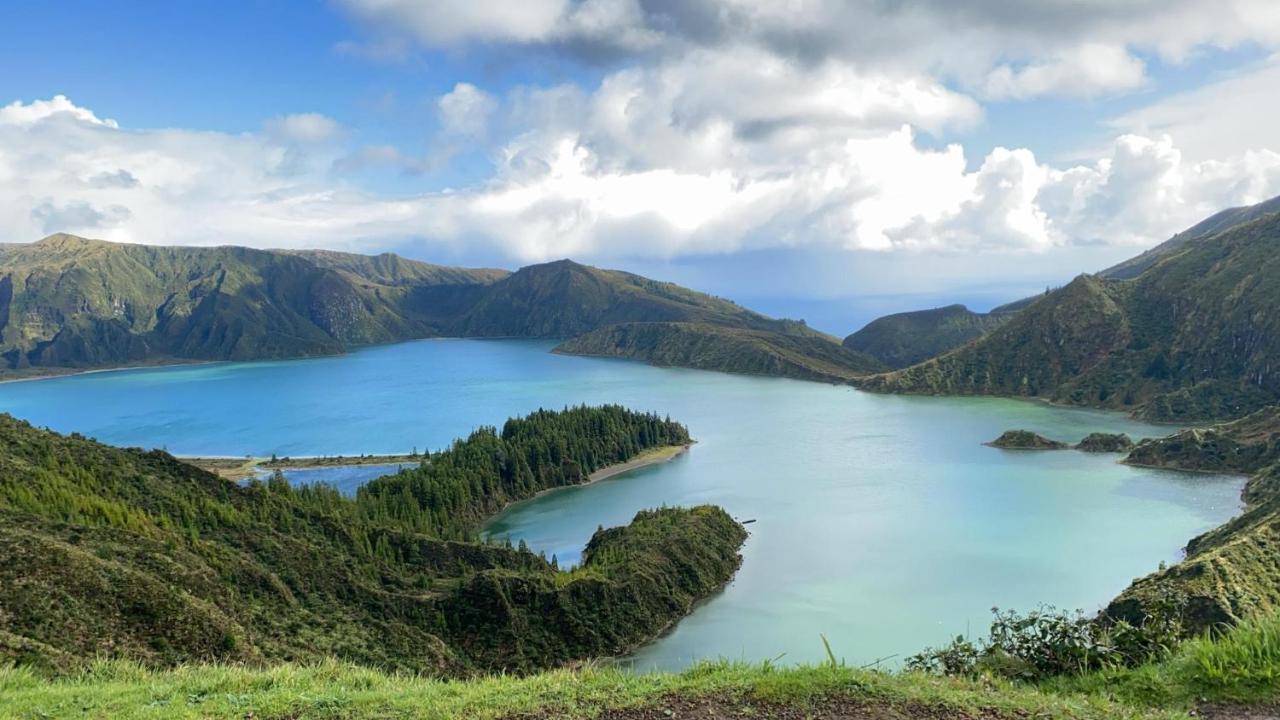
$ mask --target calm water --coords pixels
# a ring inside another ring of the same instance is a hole
[[[661,504],[718,503],[741,519],[754,519],[742,569],[730,587],[632,659],[640,667],[679,668],[698,658],[819,660],[822,632],[849,662],[864,663],[984,629],[992,606],[1029,608],[1041,603],[1093,610],[1161,561],[1175,561],[1186,540],[1238,511],[1239,479],[1133,469],[1116,464],[1116,457],[1069,452],[1012,453],[981,446],[1007,428],[1023,427],[1068,441],[1098,429],[1151,437],[1168,431],[1111,414],[1056,408],[1034,402],[877,396],[828,385],[657,368],[627,362],[551,355],[543,342],[433,340],[367,349],[343,357],[287,362],[224,364],[116,372],[0,385],[0,409],[57,430],[78,431],[114,444],[163,447],[174,453],[201,455],[303,455],[389,453],[440,447],[475,428],[541,407],[610,402],[666,413],[688,425],[699,444],[677,460],[585,487],[568,489],[517,506],[490,524],[490,533],[516,537],[572,563],[596,526],[627,523],[637,510]],[[357,484],[369,478],[362,473],[325,479]]]
[[[327,483],[346,495],[354,495],[360,486],[371,480],[384,475],[396,473],[401,469],[416,466],[408,464],[370,464],[346,466],[301,468],[282,468],[282,473],[291,484],[298,485],[317,483]],[[259,470],[258,477],[264,480],[273,473],[269,470]]]

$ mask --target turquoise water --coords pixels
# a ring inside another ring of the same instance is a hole
[[[642,507],[716,502],[751,525],[742,568],[731,585],[630,660],[640,667],[680,668],[699,658],[818,660],[824,656],[819,634],[826,634],[837,654],[859,665],[945,641],[955,634],[985,629],[991,606],[1029,608],[1041,603],[1093,610],[1162,561],[1176,561],[1184,541],[1238,512],[1239,479],[1142,470],[1116,465],[1116,455],[1005,452],[981,445],[1008,428],[1026,428],[1072,442],[1095,429],[1150,437],[1168,432],[1117,415],[1008,400],[877,396],[829,385],[652,367],[627,362],[551,355],[546,342],[433,340],[370,348],[341,357],[279,362],[223,364],[114,372],[0,385],[0,409],[61,431],[78,431],[113,444],[157,447],[192,455],[283,455],[384,454],[439,448],[474,428],[542,407],[611,402],[669,414],[687,424],[699,444],[678,459],[584,487],[566,489],[514,507],[489,525],[489,533],[520,538],[570,564],[598,525],[624,524]]]

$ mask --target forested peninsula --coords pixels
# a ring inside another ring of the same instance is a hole
[[[99,658],[127,659],[156,667],[210,661],[258,664],[336,658],[369,666],[447,676],[503,671],[525,672],[580,659],[618,654],[652,638],[729,580],[736,571],[746,531],[719,507],[663,508],[638,513],[629,526],[598,531],[585,548],[581,565],[570,570],[526,550],[476,541],[479,524],[506,504],[543,490],[582,482],[593,472],[653,448],[689,443],[688,430],[674,421],[612,405],[539,412],[478,431],[424,458],[420,466],[372,482],[351,499],[324,485],[292,487],[278,475],[265,482],[233,483],[162,452],[114,448],[74,434],[64,436],[0,415],[0,586],[0,662],[69,673]]]

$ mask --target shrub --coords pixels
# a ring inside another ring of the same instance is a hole
[[[975,643],[961,635],[942,648],[928,648],[906,660],[907,670],[947,675],[972,676],[992,675],[1016,680],[1033,681],[1064,674],[1079,673],[1106,667],[1133,666],[1166,656],[1185,634],[1180,618],[1186,600],[1169,591],[1139,624],[1085,616],[1081,611],[1065,612],[1046,606],[1025,614],[993,608],[993,617],[988,637]]]

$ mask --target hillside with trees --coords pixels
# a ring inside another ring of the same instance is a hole
[[[594,470],[652,447],[689,441],[686,430],[674,422],[616,407],[582,408],[540,412],[508,422],[500,433],[487,427],[424,460],[422,467],[380,480],[352,500],[325,486],[292,487],[280,476],[242,486],[181,462],[163,452],[113,448],[79,436],[61,436],[0,415],[0,595],[0,660],[66,673],[99,658],[127,659],[154,666],[213,661],[255,664],[340,658],[353,663],[439,675],[459,675],[482,671],[529,671],[580,659],[618,654],[656,635],[731,578],[737,567],[745,530],[718,507],[641,511],[627,527],[603,530],[592,537],[579,567],[565,571],[550,560],[520,549],[475,541],[480,522],[507,502],[584,479]]]

